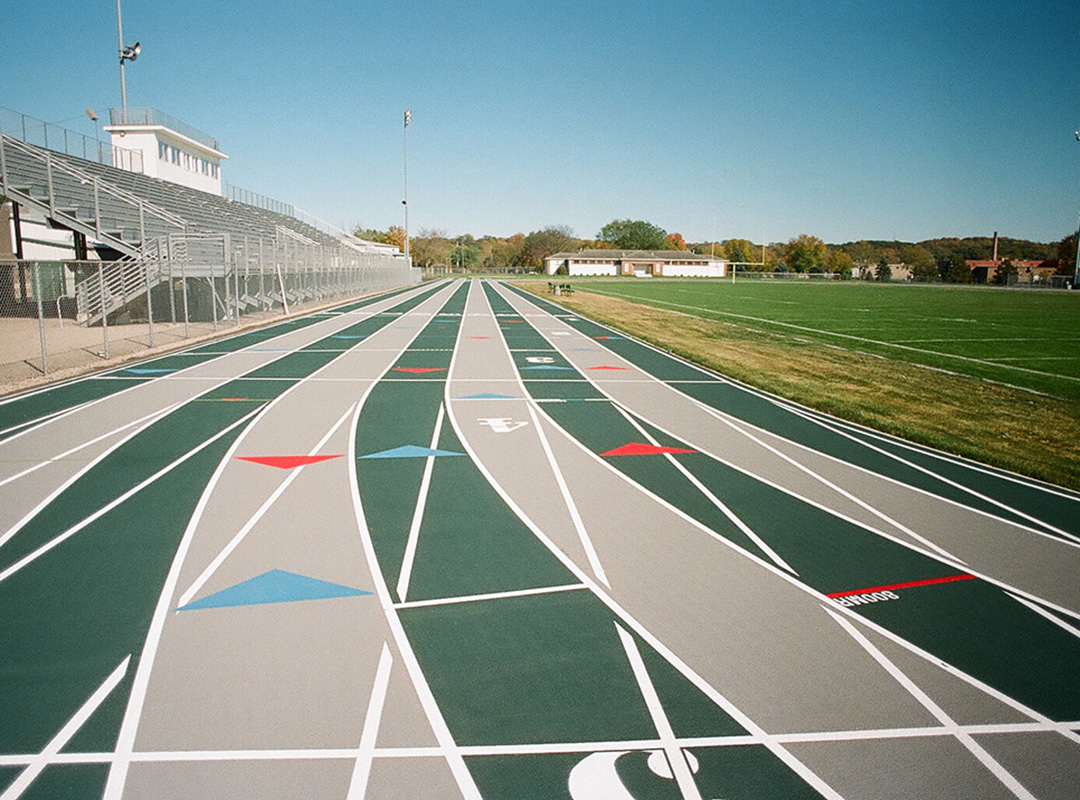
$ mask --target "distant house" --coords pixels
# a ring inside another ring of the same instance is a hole
[[[903,282],[912,280],[912,273],[910,267],[902,263],[898,262],[889,264],[891,282]],[[852,270],[852,278],[858,280],[874,280],[876,277],[878,265],[872,264],[865,267],[854,266]]]
[[[1048,260],[1015,260],[1011,262],[1017,270],[1016,284],[1049,284],[1058,267],[1059,263],[1055,258]],[[984,284],[993,283],[998,270],[1004,263],[1004,259],[992,260],[969,260],[965,262],[972,272],[972,282],[978,284]]]
[[[725,277],[727,269],[727,260],[685,251],[671,250],[582,250],[576,253],[556,253],[544,259],[545,272],[550,275],[632,275],[642,277],[658,276],[673,277]]]

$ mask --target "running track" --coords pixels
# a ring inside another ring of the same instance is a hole
[[[175,354],[0,401],[0,798],[572,798],[1075,798],[1080,775],[1080,496],[887,437],[756,392],[500,283],[455,280],[401,290]]]

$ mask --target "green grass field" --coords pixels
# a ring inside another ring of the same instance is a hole
[[[705,318],[741,325],[783,338],[792,338],[913,363],[1071,399],[1080,399],[1080,293],[869,284],[852,282],[804,282],[636,280],[613,279],[575,282],[576,289],[608,295]]]

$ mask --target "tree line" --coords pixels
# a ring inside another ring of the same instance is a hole
[[[680,250],[721,257],[737,264],[739,270],[756,270],[770,272],[833,273],[846,278],[854,274],[889,281],[894,264],[906,266],[914,280],[964,283],[972,279],[966,260],[989,260],[993,254],[992,237],[942,238],[914,242],[870,240],[831,244],[816,236],[801,233],[785,242],[757,243],[742,238],[688,243],[679,232],[670,233],[651,222],[627,219],[610,221],[591,239],[577,238],[570,227],[556,224],[526,234],[518,233],[508,237],[462,235],[452,236],[441,230],[424,228],[410,238],[410,251],[414,264],[425,269],[450,268],[466,272],[541,271],[545,257],[560,252],[575,252],[581,249]],[[1077,237],[1075,233],[1058,242],[1042,243],[1005,237],[998,238],[998,257],[1005,262],[997,279],[1006,281],[1014,260],[1057,260],[1059,274],[1073,274]],[[395,225],[384,231],[356,226],[355,235],[366,240],[404,247],[405,230]]]

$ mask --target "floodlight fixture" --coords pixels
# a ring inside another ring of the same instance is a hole
[[[96,123],[98,121],[98,117],[95,111],[91,108],[86,108],[85,112],[88,118],[92,121]]]
[[[141,52],[141,43],[137,42],[133,45],[123,47],[120,52],[120,61],[122,65],[125,60],[131,61],[135,61]]]

